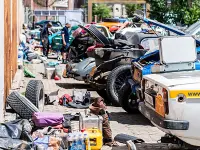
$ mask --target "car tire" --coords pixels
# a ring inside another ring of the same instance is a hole
[[[131,114],[136,113],[138,113],[139,112],[138,107],[137,99],[136,95],[132,94],[132,91],[131,86],[127,81],[122,87],[120,91],[119,92],[119,101],[121,106],[126,112]]]
[[[40,111],[43,111],[44,107],[44,86],[41,80],[30,80],[26,88],[25,97],[31,101]]]
[[[39,109],[27,99],[27,98],[15,91],[11,93],[7,98],[7,102],[10,106],[21,118],[25,119],[29,119],[31,118],[33,113],[35,112],[39,112]]]
[[[131,69],[131,65],[122,65],[118,67],[113,70],[109,75],[107,80],[107,84],[106,89],[108,97],[110,98],[112,103],[116,106],[120,106],[119,101],[119,92],[122,86],[127,80],[129,77],[130,79],[131,74],[130,69]]]

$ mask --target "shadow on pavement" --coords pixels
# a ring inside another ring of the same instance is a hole
[[[113,147],[112,150],[128,150],[127,146],[120,146],[118,147]]]
[[[111,121],[115,121],[122,124],[135,125],[148,125],[153,126],[149,121],[149,120],[145,118],[142,114],[138,113],[139,114],[129,114],[125,112],[111,112],[110,115]]]
[[[94,89],[92,89],[89,85],[80,83],[56,83],[56,85],[62,88],[69,89],[75,89],[73,88],[78,89],[87,89],[89,91],[94,91]]]

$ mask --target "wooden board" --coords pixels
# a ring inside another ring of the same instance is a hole
[[[11,11],[10,7],[11,5],[10,0],[4,0],[4,92],[5,100],[7,96],[10,88],[11,86],[11,60],[10,56],[11,52]]]
[[[13,54],[11,71],[12,75],[12,79],[13,79],[17,70],[17,55],[18,57],[17,50],[17,25],[18,27],[17,20],[17,0],[12,0],[12,54]]]

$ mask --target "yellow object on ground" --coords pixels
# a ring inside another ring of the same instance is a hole
[[[93,129],[87,129],[87,132],[89,137],[91,150],[100,150],[102,148],[103,144],[103,138],[102,133],[99,129],[95,128],[91,128]]]

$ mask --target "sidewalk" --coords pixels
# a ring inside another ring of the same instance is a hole
[[[140,114],[128,114],[120,107],[113,107],[109,106],[108,111],[110,112],[111,120],[111,126],[113,133],[113,137],[117,135],[118,134],[122,133],[135,136],[144,140],[145,142],[150,143],[157,143],[157,141],[165,134],[152,125],[150,123],[147,119]],[[91,93],[92,98],[93,97],[97,97],[98,95],[91,87],[87,85],[82,82],[77,81],[73,79],[62,79],[59,81],[44,79],[41,73],[44,69],[44,65],[42,64],[29,64],[30,66],[29,67],[33,68],[34,72],[35,73],[37,78],[33,80],[42,80],[44,84],[45,89],[45,93],[48,93],[53,92],[59,89],[59,95],[57,96],[61,97],[64,94],[72,94],[72,91],[74,88],[79,89],[83,89],[83,90],[87,89],[92,92]],[[83,110],[73,109],[58,105],[58,102],[55,102],[54,105],[49,105],[45,106],[44,111],[51,112],[59,112],[65,114],[63,113],[70,112],[80,112],[85,110]],[[24,78],[24,85],[22,89],[21,88],[21,92],[25,92],[25,88],[30,79],[31,78]],[[112,148],[104,147],[103,150],[111,150]],[[113,148],[115,150],[119,149],[122,150],[126,148],[118,147],[120,148]],[[76,128],[78,128],[78,124],[76,124],[72,125]]]

